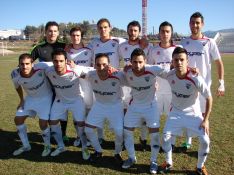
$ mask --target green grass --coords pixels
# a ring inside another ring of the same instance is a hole
[[[75,137],[75,131],[72,125],[72,119],[69,117],[68,135],[71,139],[71,144],[67,147],[68,151],[55,158],[50,157],[42,158],[40,155],[43,148],[41,136],[37,118],[33,119],[29,118],[26,122],[28,128],[29,138],[33,149],[29,152],[17,157],[13,157],[12,153],[20,144],[14,123],[15,110],[19,100],[12,84],[10,77],[11,70],[17,66],[17,59],[18,55],[8,55],[10,56],[0,57],[0,112],[1,121],[0,124],[0,174],[11,175],[17,174],[18,175],[37,175],[41,174],[50,175],[64,174],[62,175],[85,174],[148,174],[149,170],[149,163],[150,151],[144,152],[139,151],[138,136],[139,138],[139,130],[136,131],[135,138],[138,162],[134,168],[126,171],[121,169],[114,161],[113,156],[113,135],[107,131],[105,134],[108,143],[104,148],[104,159],[96,164],[91,164],[82,160],[80,148],[75,148],[72,144]],[[214,97],[214,101],[212,113],[210,119],[211,147],[211,151],[208,157],[206,164],[209,174],[217,175],[222,174],[234,174],[234,164],[233,160],[234,156],[233,146],[234,134],[233,120],[234,88],[234,74],[233,70],[234,66],[234,55],[223,55],[223,59],[225,68],[225,81],[226,93],[224,98],[219,98],[215,97],[215,90],[217,87],[217,80],[216,71],[213,74],[213,84],[212,89]],[[178,152],[173,154],[174,166],[173,171],[169,174],[194,174],[194,169],[196,165],[198,144],[197,139],[193,139],[193,148],[186,153]],[[164,155],[160,152],[158,160],[160,165],[164,160]],[[182,143],[183,138],[177,138],[177,147]],[[125,151],[122,156],[127,157]],[[215,65],[213,65],[213,70],[216,70]]]

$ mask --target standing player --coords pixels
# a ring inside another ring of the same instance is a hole
[[[212,61],[215,61],[216,66],[219,80],[219,84],[220,84],[217,90],[217,96],[223,96],[225,91],[224,84],[224,69],[222,60],[216,44],[214,40],[210,38],[205,37],[202,33],[202,29],[204,25],[204,19],[203,15],[199,12],[195,12],[195,13],[191,15],[190,20],[190,24],[189,22],[191,32],[191,36],[181,41],[182,46],[187,50],[189,58],[189,66],[192,67],[196,67],[199,69],[200,73],[205,80],[205,81],[210,89],[211,85],[211,65]],[[201,96],[199,97],[202,111],[203,114],[205,112],[206,102],[205,98]],[[184,146],[189,148],[191,145],[191,138],[188,138],[187,143],[184,144]]]
[[[57,149],[51,153],[51,156],[56,156],[65,151],[65,147],[63,142],[62,137],[61,129],[59,124],[59,120],[64,118],[67,111],[71,111],[73,116],[74,122],[76,125],[76,131],[78,131],[81,138],[82,148],[82,155],[84,160],[88,160],[89,156],[88,150],[86,146],[86,137],[84,133],[85,106],[81,94],[81,89],[79,81],[79,76],[86,70],[85,67],[78,66],[72,69],[67,65],[67,59],[66,52],[62,50],[57,50],[52,53],[52,57],[54,66],[47,70],[46,74],[55,90],[56,95],[51,110],[51,115],[50,120],[51,130],[56,141],[58,145]]]
[[[130,64],[130,60],[131,54],[135,48],[140,48],[140,43],[141,39],[140,38],[141,26],[139,22],[137,21],[132,21],[128,24],[127,29],[128,37],[128,41],[126,41],[119,46],[119,52],[121,59],[122,57],[124,61],[124,65],[126,65]],[[147,146],[146,144],[147,142],[147,128],[144,122],[141,127],[141,133],[140,142],[142,146],[142,150],[145,151]],[[124,86],[123,89],[124,97],[124,102],[126,109],[128,105],[131,98],[131,96],[129,99],[131,88],[129,87]],[[144,49],[145,55],[148,55],[149,51],[151,46],[149,45]]]
[[[17,92],[20,99],[20,102],[17,108],[16,116],[14,120],[17,128],[19,137],[22,142],[23,146],[13,152],[13,155],[16,156],[21,154],[26,151],[30,151],[31,147],[28,140],[27,131],[26,125],[24,123],[27,117],[38,115],[39,117],[39,125],[42,132],[42,137],[44,141],[44,150],[42,153],[42,157],[46,156],[50,154],[50,128],[48,127],[48,123],[52,101],[52,92],[51,87],[45,74],[43,69],[47,67],[47,65],[38,63],[38,64],[34,66],[33,59],[30,54],[21,54],[19,57],[19,68],[12,71],[11,76],[15,87]],[[24,91],[27,94],[24,98]]]
[[[109,121],[110,128],[114,130],[115,136],[115,159],[120,163],[122,163],[122,159],[120,154],[122,150],[123,134],[123,119],[124,115],[123,110],[123,106],[121,96],[121,87],[125,80],[123,72],[116,71],[112,73],[108,73],[108,69],[110,62],[108,55],[104,53],[96,54],[95,63],[95,68],[97,69],[90,72],[86,75],[92,86],[96,101],[94,103],[88,115],[86,122],[86,126],[85,131],[87,136],[95,150],[94,156],[90,157],[94,160],[101,157],[103,152],[100,144],[96,135],[94,131],[95,128],[103,128],[103,126],[105,119]]]
[[[166,21],[161,23],[159,27],[159,32],[160,42],[157,46],[153,47],[150,51],[148,64],[155,64],[160,66],[160,67],[169,71],[171,67],[172,59],[172,54],[174,50],[177,46],[173,44],[172,38],[173,32],[173,26],[168,22]],[[158,109],[161,116],[163,113],[167,115],[169,113],[172,95],[170,86],[167,80],[158,77],[156,78],[157,88],[156,95],[157,97]],[[172,146],[174,149],[175,141],[174,136],[172,142]]]
[[[59,32],[59,26],[57,22],[53,21],[50,21],[46,23],[45,30],[45,40],[38,44],[34,46],[31,52],[31,54],[34,60],[39,59],[39,61],[50,62],[52,62],[52,58],[51,56],[53,51],[57,49],[65,49],[66,44],[58,40]],[[66,142],[70,141],[66,135],[66,133],[67,121],[60,121],[62,129],[63,139]]]
[[[133,51],[131,55],[131,59],[132,69],[129,69],[126,73],[127,84],[131,87],[132,91],[132,100],[130,104],[126,114],[124,118],[124,140],[126,149],[128,153],[129,158],[123,163],[122,168],[126,169],[131,167],[136,161],[134,145],[134,141],[133,132],[135,128],[141,126],[142,120],[144,120],[149,130],[151,141],[151,155],[150,162],[151,160],[150,168],[150,172],[156,174],[158,169],[157,158],[160,146],[159,125],[160,127],[159,118],[160,120],[159,114],[157,110],[157,104],[155,96],[155,77],[159,75],[160,76],[164,75],[164,70],[157,66],[146,66],[146,58],[145,54],[143,50],[138,48]]]
[[[70,31],[70,38],[71,36],[72,45],[68,53],[67,52],[68,60],[72,60],[76,65],[87,66],[91,67],[89,66],[93,65],[91,63],[93,54],[91,49],[84,47],[82,40],[83,33],[80,27],[73,27]],[[82,95],[85,103],[86,109],[86,113],[89,111],[92,105],[93,101],[93,94],[92,89],[90,84],[87,80],[81,79],[79,79],[82,91]],[[78,135],[76,139],[74,142],[74,146],[79,146],[80,144],[80,138]]]
[[[164,135],[163,140],[163,148],[166,154],[166,162],[162,166],[162,172],[165,172],[171,169],[172,165],[172,159],[171,136],[174,135],[183,135],[183,129],[187,129],[188,136],[198,136],[200,144],[198,152],[198,161],[196,171],[197,174],[202,175],[206,175],[208,174],[204,165],[209,151],[209,142],[210,144],[209,135],[209,116],[211,111],[212,103],[212,99],[210,90],[207,86],[204,80],[201,76],[197,75],[193,75],[188,68],[188,60],[187,51],[181,47],[177,47],[174,51],[172,56],[175,69],[168,73],[167,79],[171,87],[172,95],[172,108],[169,114],[163,131]],[[200,108],[198,93],[205,97],[206,101],[206,108],[203,117]]]

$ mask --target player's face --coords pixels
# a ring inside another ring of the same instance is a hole
[[[162,43],[166,43],[170,42],[172,34],[172,31],[170,26],[162,26],[160,29],[159,33],[160,39]]]
[[[53,62],[55,70],[56,71],[58,75],[63,75],[66,71],[66,60],[64,56],[65,55],[55,55],[53,59]]]
[[[138,74],[144,72],[146,61],[144,57],[145,56],[139,55],[141,56],[134,56],[131,61],[132,67],[133,72]]]
[[[81,31],[75,31],[71,34],[71,38],[72,44],[80,44],[81,40]]]
[[[27,77],[31,75],[33,66],[32,60],[29,58],[23,58],[25,59],[21,59],[19,64],[20,72],[23,77]]]
[[[102,22],[102,23],[98,25],[98,31],[100,35],[101,38],[109,38],[110,36],[110,34],[111,28],[107,22]]]
[[[177,72],[179,72],[183,73],[187,72],[188,63],[188,59],[186,54],[185,53],[181,53],[179,54],[175,54],[173,57],[173,65]]]
[[[95,67],[98,74],[102,76],[106,76],[108,73],[108,68],[109,64],[108,62],[108,58],[107,58],[103,56],[104,57],[101,57],[96,60]]]
[[[46,31],[46,38],[47,42],[51,43],[55,43],[59,35],[58,27],[56,26],[49,26],[47,30]]]
[[[189,25],[190,25],[190,29],[192,34],[195,35],[200,34],[204,25],[204,23],[203,23],[201,18],[200,17],[198,18],[191,18]]]
[[[138,26],[134,26],[130,25],[128,28],[128,32],[127,30],[129,38],[130,41],[134,41],[138,39],[140,34],[139,27]]]

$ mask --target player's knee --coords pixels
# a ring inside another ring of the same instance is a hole
[[[201,154],[208,153],[209,151],[210,140],[208,135],[203,135],[205,136],[201,136],[199,139],[200,143],[200,150]]]

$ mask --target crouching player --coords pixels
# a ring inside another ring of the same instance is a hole
[[[51,115],[50,119],[51,131],[58,145],[57,149],[51,153],[51,156],[56,156],[65,151],[65,147],[63,142],[61,129],[59,124],[59,120],[64,119],[65,115],[68,111],[72,112],[74,123],[76,123],[76,131],[80,134],[82,146],[82,156],[84,160],[89,159],[89,155],[88,150],[86,146],[86,137],[84,133],[85,106],[81,94],[81,89],[79,80],[81,75],[85,72],[82,72],[90,69],[82,66],[77,66],[73,68],[66,64],[67,62],[67,56],[65,51],[61,50],[55,50],[52,54],[52,59],[54,66],[46,70],[46,74],[55,90],[56,95],[51,109]]]
[[[170,170],[173,164],[172,159],[172,154],[171,139],[173,135],[182,135],[184,129],[187,129],[189,136],[198,136],[200,143],[198,153],[198,160],[196,169],[196,173],[200,175],[204,175],[208,174],[205,168],[204,164],[206,160],[207,156],[209,152],[209,142],[210,144],[209,135],[209,116],[211,111],[212,103],[212,98],[211,93],[202,77],[200,75],[196,75],[192,74],[188,68],[188,60],[187,51],[183,48],[177,47],[174,51],[172,55],[173,59],[173,65],[175,69],[168,74],[167,79],[171,87],[172,93],[172,108],[168,116],[164,129],[163,144],[163,148],[166,154],[166,161],[162,166],[162,172]],[[200,110],[199,99],[199,93],[206,98],[206,109],[204,119]]]
[[[23,145],[23,146],[13,152],[13,155],[16,156],[21,154],[26,151],[30,151],[31,147],[28,139],[26,126],[24,123],[26,118],[32,116],[39,115],[39,125],[42,132],[42,137],[44,141],[44,151],[42,152],[42,156],[46,156],[50,154],[50,130],[48,126],[48,123],[52,101],[52,92],[51,87],[49,83],[45,74],[44,69],[49,66],[45,63],[33,64],[33,59],[30,54],[25,53],[19,56],[19,68],[12,71],[11,76],[15,87],[17,92],[20,99],[20,102],[17,108],[16,116],[14,120],[18,131],[18,134]],[[23,91],[26,93],[25,99]]]
[[[121,98],[122,93],[121,88],[125,81],[124,74],[125,73],[114,70],[109,69],[110,60],[108,55],[104,53],[98,53],[95,58],[95,68],[97,69],[90,72],[85,77],[90,81],[96,100],[93,105],[87,117],[86,122],[86,126],[85,130],[86,134],[96,152],[91,156],[91,160],[95,161],[102,156],[103,151],[99,142],[97,136],[94,131],[95,128],[103,128],[103,125],[106,118],[109,122],[110,128],[113,129],[115,136],[115,159],[119,162],[117,163],[122,163],[122,159],[120,154],[122,150],[123,134],[123,119],[124,115],[123,110],[123,106]]]

